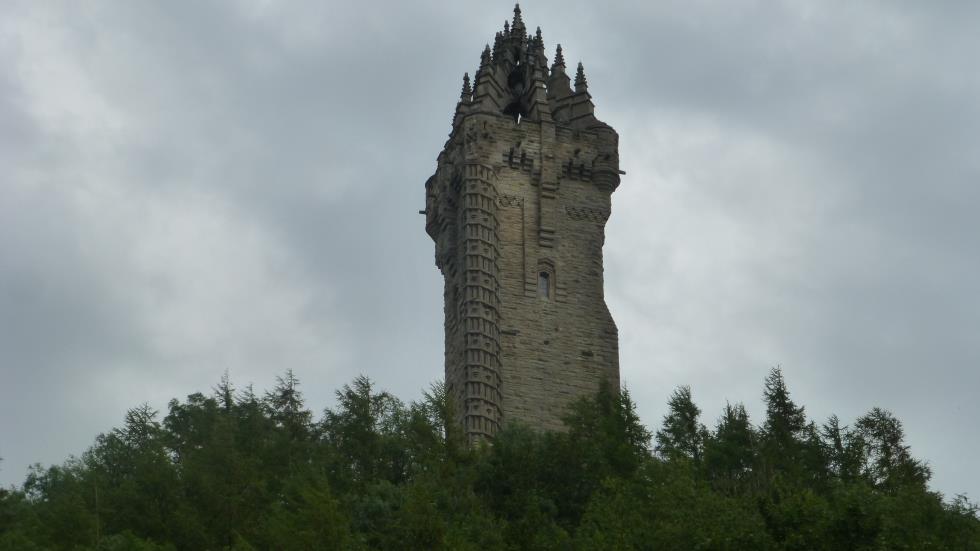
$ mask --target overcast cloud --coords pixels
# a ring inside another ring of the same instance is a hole
[[[21,483],[30,462],[57,463],[89,446],[96,434],[119,424],[126,409],[145,401],[163,410],[168,399],[211,388],[227,368],[235,382],[268,389],[282,370],[294,368],[314,409],[332,404],[334,390],[361,372],[407,400],[443,374],[441,281],[418,209],[447,133],[463,72],[476,69],[481,49],[511,13],[511,3],[461,2],[45,2],[7,0],[0,21],[0,371],[0,484]],[[623,183],[614,196],[606,248],[606,297],[620,329],[622,373],[648,426],[657,426],[672,388],[689,383],[711,426],[726,401],[744,401],[759,423],[763,377],[773,365],[781,365],[794,396],[818,422],[835,412],[847,422],[876,405],[892,410],[905,424],[914,453],[935,468],[934,489],[980,498],[978,419],[980,379],[980,156],[979,6],[965,2],[660,2],[610,5],[563,1],[524,4],[527,25],[541,25],[549,53],[559,41],[569,61],[583,60],[599,116],[620,132]]]

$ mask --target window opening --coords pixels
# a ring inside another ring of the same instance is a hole
[[[550,298],[551,278],[549,272],[540,272],[538,282],[538,293],[540,297],[546,298]]]

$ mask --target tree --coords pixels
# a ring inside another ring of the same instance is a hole
[[[229,372],[227,369],[223,372],[220,382],[214,389],[214,395],[226,412],[231,412],[235,405],[235,389],[230,379]]]
[[[976,506],[962,497],[948,503],[926,486],[930,470],[910,453],[900,422],[890,413],[877,407],[847,428],[834,416],[818,429],[792,401],[778,370],[766,380],[767,418],[761,430],[753,427],[742,404],[727,404],[712,433],[701,426],[688,387],[674,391],[652,456],[650,438],[628,393],[603,384],[596,396],[580,398],[568,411],[565,431],[548,432],[510,422],[485,446],[466,445],[444,387],[435,384],[419,402],[406,405],[361,376],[338,391],[338,404],[316,424],[305,407],[296,377],[288,371],[261,400],[249,386],[236,393],[227,374],[210,394],[192,393],[184,401],[172,400],[162,424],[146,404],[128,411],[120,427],[98,436],[89,451],[58,466],[33,468],[21,489],[0,490],[0,551],[46,549],[223,549],[246,550],[331,548],[356,549],[798,549],[802,550],[871,549],[980,549],[980,525]]]
[[[405,415],[405,409],[402,402],[387,392],[374,393],[372,382],[366,377],[360,376],[337,392],[338,407],[334,410],[326,409],[321,427],[325,444],[335,451],[338,462],[334,464],[334,474],[338,483],[360,485],[379,478],[395,482],[402,480],[406,473],[404,467],[407,462],[398,441],[398,432]]]
[[[762,459],[764,463],[766,477],[770,478],[777,473],[783,473],[791,475],[799,475],[799,465],[802,454],[804,430],[807,426],[804,408],[795,404],[791,398],[780,368],[774,367],[765,379],[764,398],[766,409],[766,417],[762,432]]]
[[[708,478],[716,489],[730,496],[744,491],[756,464],[756,453],[757,437],[744,406],[740,403],[734,405],[727,403],[713,433],[705,442],[704,463]]]
[[[860,447],[854,434],[847,426],[842,426],[839,419],[836,415],[832,415],[819,431],[827,459],[827,468],[830,475],[842,481],[847,482],[853,481],[859,476],[862,460]]]
[[[662,428],[656,432],[656,452],[666,459],[674,459],[685,458],[700,464],[702,458],[704,442],[707,435],[707,430],[704,425],[699,422],[700,410],[693,401],[690,386],[679,386],[672,394],[668,402],[669,412],[663,417]]]
[[[283,376],[276,376],[277,383],[272,391],[265,393],[265,403],[269,409],[271,418],[279,425],[284,428],[290,436],[296,440],[304,440],[309,437],[312,418],[312,413],[305,409],[302,394],[299,390],[300,382],[290,368]]]
[[[901,422],[888,411],[876,407],[855,422],[855,430],[856,444],[861,451],[861,470],[866,479],[877,487],[893,490],[901,486],[910,485],[924,489],[932,473],[926,464],[913,458],[904,440],[904,432]]]

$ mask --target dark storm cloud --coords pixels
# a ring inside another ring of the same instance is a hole
[[[15,3],[0,27],[0,289],[0,468],[0,481],[18,482],[30,461],[55,462],[79,450],[141,400],[162,408],[168,398],[208,388],[227,367],[238,382],[270,385],[276,373],[292,366],[303,380],[311,405],[328,404],[332,390],[361,372],[408,399],[441,374],[441,283],[421,221],[422,186],[446,137],[463,70],[474,73],[482,47],[510,14],[510,4],[356,4],[253,2],[83,3]],[[968,420],[980,416],[973,390],[978,387],[980,304],[973,279],[980,272],[976,132],[980,127],[973,6],[783,2],[615,4],[597,11],[590,3],[525,5],[525,21],[542,26],[548,50],[561,41],[569,61],[583,59],[600,116],[620,131],[625,179],[616,194],[607,236],[607,296],[621,331],[623,372],[648,424],[657,424],[672,386],[691,384],[710,424],[727,398],[757,408],[766,369],[782,363],[794,394],[818,420],[834,411],[849,419],[878,404],[892,409],[905,421],[916,453],[931,460],[941,491],[980,493],[969,459],[980,451]]]

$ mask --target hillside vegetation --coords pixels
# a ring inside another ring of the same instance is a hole
[[[0,549],[145,550],[180,549],[562,549],[791,550],[980,549],[980,524],[975,506],[962,497],[949,499],[928,490],[929,468],[909,453],[899,420],[877,407],[847,426],[834,417],[818,425],[792,400],[780,371],[774,369],[764,382],[765,418],[755,425],[742,405],[726,405],[720,420],[706,428],[688,387],[678,388],[670,398],[669,411],[653,435],[640,423],[628,393],[605,388],[595,397],[577,402],[567,415],[565,433],[543,433],[510,424],[490,446],[467,447],[454,424],[445,392],[436,385],[421,401],[407,405],[360,377],[337,392],[338,404],[317,419],[304,403],[297,379],[288,371],[272,390],[260,396],[248,388],[238,391],[226,377],[212,392],[171,401],[164,416],[144,405],[128,411],[121,427],[98,436],[89,451],[58,466],[33,468],[21,488],[0,491]]]

